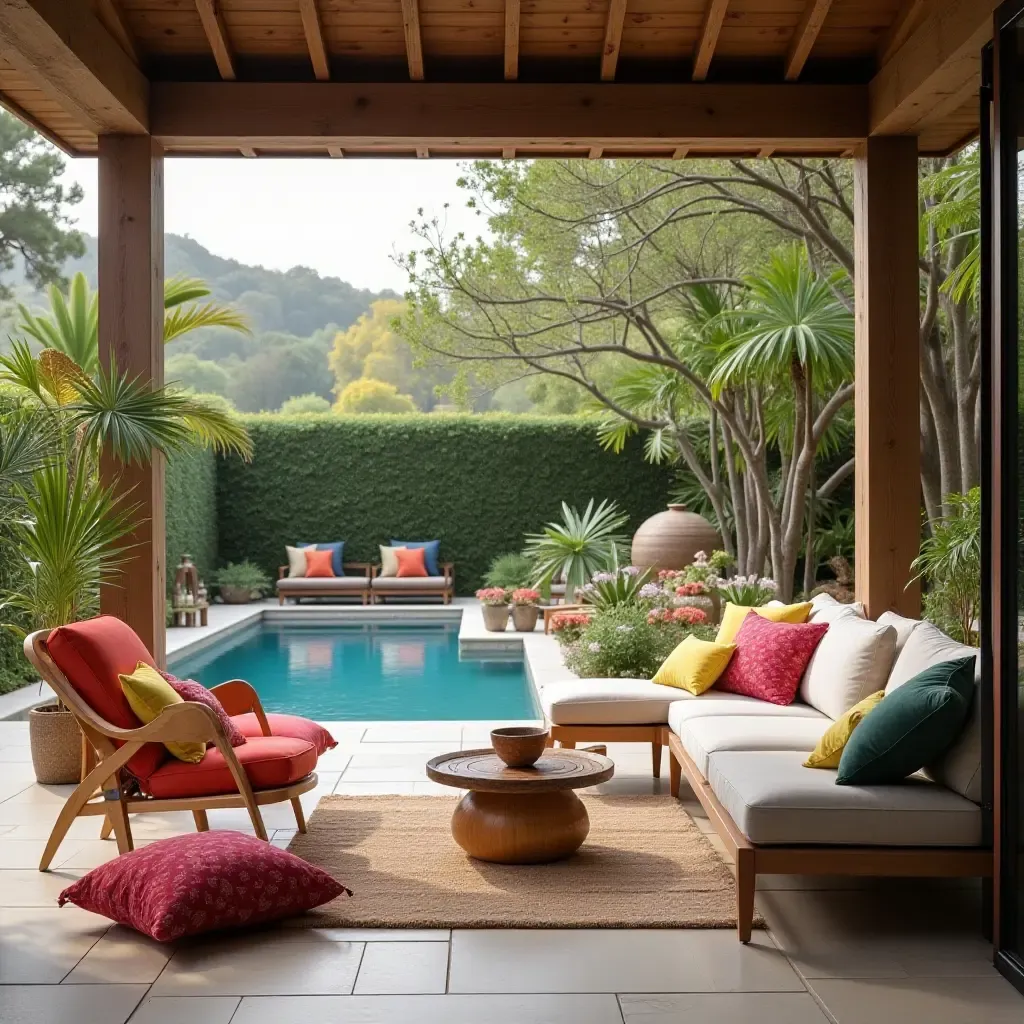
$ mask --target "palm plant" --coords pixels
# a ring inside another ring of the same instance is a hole
[[[562,501],[562,521],[547,523],[540,533],[527,535],[524,553],[532,560],[535,583],[545,592],[550,592],[550,585],[557,579],[565,580],[567,600],[595,573],[615,565],[618,546],[625,543],[626,538],[620,531],[628,520],[628,515],[621,512],[615,502],[604,499],[597,507],[591,498],[583,514]]]
[[[943,250],[948,251],[955,245],[964,250],[962,257],[949,274],[943,286],[955,302],[978,301],[981,285],[981,248],[980,239],[981,195],[980,152],[977,148],[961,161],[952,163],[922,181],[922,192],[930,205],[926,208],[924,221],[927,226],[933,227],[941,239]]]

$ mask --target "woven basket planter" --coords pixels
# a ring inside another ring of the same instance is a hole
[[[69,784],[80,782],[82,733],[73,714],[56,704],[48,704],[29,710],[30,745],[34,770],[38,783],[50,785]]]

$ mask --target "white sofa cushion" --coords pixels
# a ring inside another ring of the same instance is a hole
[[[885,688],[895,657],[896,629],[849,613],[833,619],[811,658],[801,681],[799,695],[802,700],[835,720],[867,696]]]
[[[284,593],[301,593],[307,591],[363,591],[369,587],[370,581],[366,576],[345,575],[330,577],[306,577],[284,578],[278,580],[276,586],[278,591]]]
[[[804,753],[780,751],[740,752],[724,751],[710,755],[708,777],[711,789],[742,832],[755,844],[785,844],[973,847],[982,843],[981,808],[948,789],[923,780],[912,779],[899,785],[862,787],[835,785],[835,770],[803,768]]]
[[[831,723],[825,716],[814,717],[774,716],[713,715],[695,718],[682,724],[682,730],[679,734],[681,743],[702,774],[707,775],[709,756],[720,751],[749,751],[780,750],[801,752],[804,758],[812,751]]]
[[[892,611],[886,611],[879,616],[877,621],[882,624],[894,626],[897,633],[896,656],[901,654],[910,636],[922,620],[904,617]]]
[[[668,719],[669,706],[673,703],[692,696],[685,691],[642,679],[576,679],[550,683],[541,689],[540,700],[544,714],[553,725],[632,725],[665,724]]]
[[[813,623],[830,623],[845,615],[853,615],[860,618],[865,618],[865,608],[862,602],[841,603],[827,593],[821,593],[811,598],[812,607],[807,620]]]
[[[685,723],[707,716],[748,716],[788,718],[809,718],[822,720],[826,729],[830,722],[820,711],[798,701],[788,705],[778,705],[743,695],[716,691],[712,689],[699,696],[686,695],[687,699],[677,701],[670,706],[668,714],[669,727],[681,737]]]

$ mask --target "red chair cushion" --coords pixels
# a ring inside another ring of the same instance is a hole
[[[95,868],[59,894],[59,906],[69,902],[141,932],[158,941],[170,941],[219,929],[245,927],[298,914],[352,892],[324,871],[271,844],[235,831],[208,831],[159,840]]]
[[[130,707],[120,684],[119,674],[131,674],[139,662],[156,667],[150,652],[130,627],[118,618],[105,615],[53,629],[47,639],[47,648],[52,659],[77,693],[97,715],[116,727],[126,729],[139,728],[142,724]],[[150,743],[142,747],[128,762],[126,768],[143,783],[168,756],[162,743]]]
[[[318,756],[339,745],[328,730],[314,721],[303,717],[269,712],[266,716],[273,736],[281,736],[305,740],[313,744]],[[261,737],[264,733],[254,712],[240,715],[233,716],[231,720],[243,736],[247,738]]]
[[[246,744],[233,749],[254,790],[279,788],[303,779],[315,769],[318,755],[314,746],[308,741],[280,736],[247,738]],[[144,792],[158,798],[178,798],[212,795],[237,792],[237,786],[223,755],[216,747],[209,747],[202,761],[193,765],[172,758],[153,772],[143,785]]]

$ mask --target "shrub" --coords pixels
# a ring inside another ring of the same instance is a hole
[[[219,462],[213,452],[205,449],[175,455],[167,460],[165,480],[166,561],[168,593],[173,590],[175,570],[183,553],[190,553],[201,577],[208,578],[218,561],[217,471]]]
[[[526,555],[515,553],[509,553],[500,555],[493,559],[488,570],[482,580],[487,587],[501,587],[505,589],[515,589],[529,585],[532,580],[532,562]]]
[[[621,605],[609,610],[597,612],[589,624],[582,629],[578,638],[564,647],[566,665],[580,677],[651,678],[666,658],[687,635],[694,634],[703,639],[714,639],[715,628],[704,625],[692,625],[676,621],[649,620],[648,609],[640,606]]]
[[[599,609],[605,610],[621,605],[636,605],[650,600],[652,595],[643,589],[648,583],[653,573],[653,569],[640,569],[634,566],[626,566],[609,571],[597,572],[592,576],[590,581],[577,590],[577,596],[584,603],[592,605]]]
[[[283,415],[325,414],[331,412],[331,404],[323,397],[314,393],[309,393],[292,397],[282,403],[279,412]]]
[[[254,596],[261,596],[271,588],[271,579],[254,562],[244,561],[240,563],[229,563],[223,568],[214,573],[212,582],[219,587],[232,587],[247,590]]]

